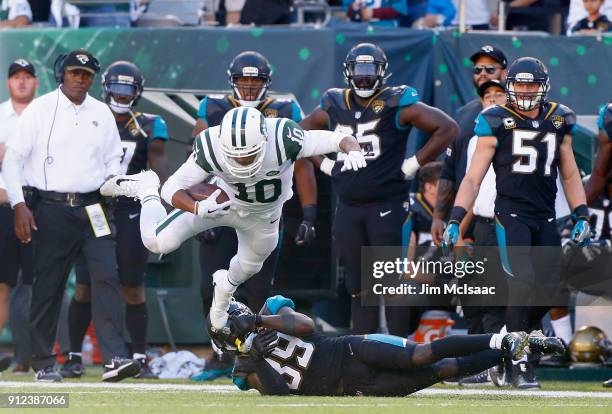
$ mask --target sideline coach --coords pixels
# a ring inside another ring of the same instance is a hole
[[[69,272],[78,253],[82,252],[90,269],[92,280],[92,298],[100,312],[92,316],[103,356],[106,362],[102,380],[117,381],[139,373],[139,363],[122,358],[128,354],[123,338],[123,316],[117,269],[115,233],[111,212],[104,204],[98,190],[107,177],[118,174],[123,151],[115,121],[107,105],[87,95],[95,75],[100,69],[98,60],[86,50],[76,50],[57,60],[55,70],[57,80],[60,85],[57,89],[34,100],[24,111],[19,121],[16,134],[9,140],[4,166],[4,176],[11,205],[14,209],[15,233],[23,243],[33,242],[33,281],[30,323],[32,362],[37,381],[61,381],[62,377],[55,369],[55,357],[52,352],[61,304]],[[28,183],[35,189],[37,200],[32,211],[25,204],[21,187],[22,173],[26,174]]]

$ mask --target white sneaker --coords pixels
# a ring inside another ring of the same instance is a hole
[[[160,181],[156,173],[152,170],[148,170],[140,173],[129,175],[117,175],[107,180],[100,189],[100,195],[116,197],[123,196],[131,198],[139,198],[139,196],[145,189],[157,193],[160,183]]]

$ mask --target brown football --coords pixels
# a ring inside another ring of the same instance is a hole
[[[212,193],[218,189],[222,190],[221,191],[217,198],[217,203],[223,203],[229,200],[229,197],[225,191],[219,187],[213,184],[203,182],[192,186],[186,190],[192,198],[198,201],[204,200],[208,198]]]

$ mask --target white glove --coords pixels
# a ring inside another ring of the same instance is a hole
[[[363,154],[360,150],[353,150],[348,153],[344,161],[344,164],[340,171],[343,172],[347,170],[351,170],[356,171],[361,168],[364,168],[368,165]]]
[[[321,172],[325,173],[326,175],[331,176],[333,167],[334,167],[335,163],[334,161],[329,158],[325,157],[322,161],[319,168]]]
[[[204,200],[198,201],[196,203],[195,210],[194,214],[202,218],[215,218],[229,214],[229,209],[225,209],[231,205],[231,199],[221,204],[217,203],[217,198],[221,191],[220,189],[216,189],[210,196]]]
[[[420,166],[416,156],[412,156],[411,158],[405,159],[401,167],[401,169],[404,175],[404,180],[410,180],[414,178]]]

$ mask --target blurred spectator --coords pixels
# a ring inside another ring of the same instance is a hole
[[[490,23],[493,17],[496,16],[497,10],[491,10],[489,6],[491,3],[486,0],[470,0],[465,2],[465,24],[469,30],[490,30]],[[456,10],[456,13],[452,23],[454,25],[459,25],[460,21],[460,0],[453,0],[453,4]]]
[[[291,0],[246,0],[240,14],[240,24],[253,24],[258,26],[262,25],[285,24],[291,23],[290,8]],[[236,2],[230,7],[237,9],[239,5],[240,0],[226,0],[226,8],[228,12],[228,16],[227,21],[230,22],[230,13],[235,12],[239,11],[228,8],[228,3]]]
[[[600,13],[605,0],[583,0],[584,8],[588,16],[580,20],[571,28],[571,34],[578,34],[589,35],[598,34],[604,32],[609,32],[612,28],[612,24],[605,15]]]
[[[525,13],[521,10],[513,10],[511,9],[533,7],[541,5],[544,0],[513,0],[507,4],[507,9],[506,30],[537,30],[546,31],[548,28],[548,21],[546,16],[537,16],[533,14]]]
[[[567,31],[570,35],[570,31],[575,25],[578,21],[588,16],[588,14],[584,6],[583,0],[570,0],[570,4],[567,19]],[[612,19],[612,0],[604,0],[603,8],[600,8],[600,13],[607,16],[609,20]]]
[[[50,10],[51,0],[28,0],[31,8],[32,14],[32,22],[40,22],[45,23],[49,21]]]
[[[424,17],[416,21],[413,25],[413,27],[421,29],[432,28],[442,26],[449,26],[456,14],[456,10],[452,0],[428,0],[426,13]]]
[[[375,25],[386,26],[398,26],[399,22],[398,18],[402,16],[406,16],[408,12],[408,6],[406,0],[357,0],[353,2],[349,1],[345,2],[348,7],[347,15],[352,22],[370,22]]]
[[[122,3],[101,3],[85,0],[74,0],[73,4],[63,0],[52,0],[51,5],[50,18],[50,22],[58,27],[66,26],[75,27],[131,27],[131,19],[135,19],[146,10],[147,0],[126,0]]]
[[[13,28],[25,26],[29,25],[32,20],[32,12],[29,4],[27,0],[1,0],[0,7],[0,28],[12,27]]]

